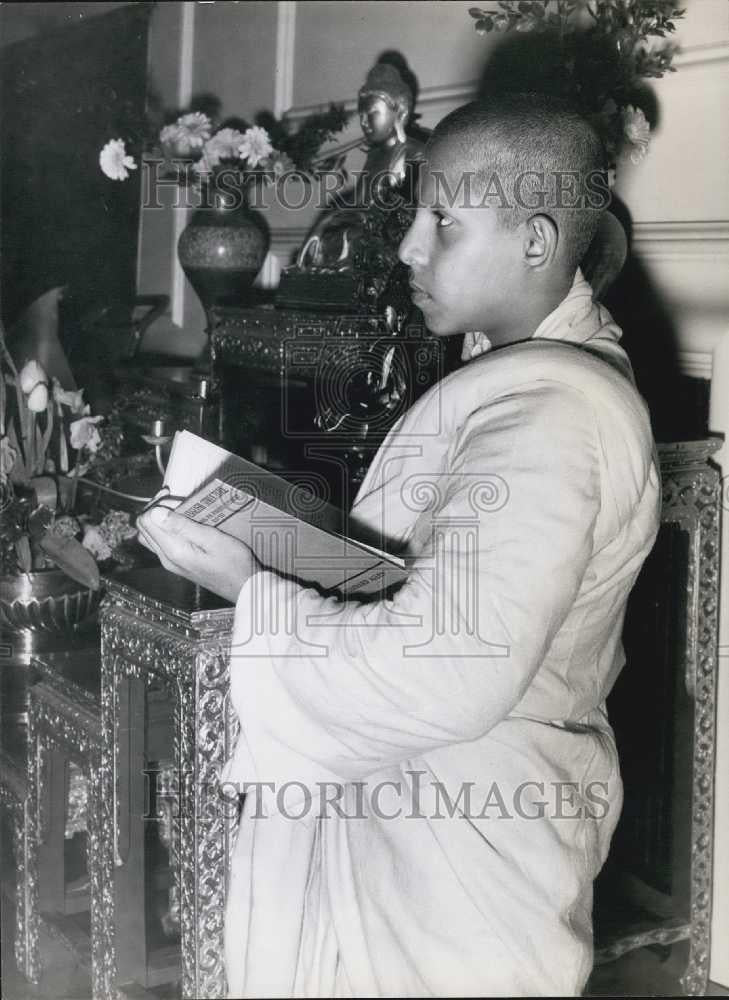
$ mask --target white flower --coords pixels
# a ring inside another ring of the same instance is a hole
[[[97,451],[101,443],[101,437],[95,425],[104,420],[104,416],[97,416],[93,417],[85,415],[70,424],[70,439],[71,445],[74,449],[79,450],[85,448],[93,454]]]
[[[20,386],[23,392],[28,396],[34,389],[38,383],[48,383],[48,377],[42,366],[36,360],[29,360],[22,368],[19,374]]]
[[[43,412],[48,406],[48,377],[42,366],[36,360],[30,360],[24,365],[19,374],[20,386],[27,397],[27,406],[30,411],[36,413]]]
[[[37,413],[42,413],[47,409],[49,396],[47,383],[38,382],[28,395],[27,402],[28,409],[32,412]]]
[[[624,136],[628,144],[632,147],[630,155],[631,161],[637,164],[642,160],[647,151],[650,139],[650,126],[642,110],[631,105],[627,105],[621,112]]]
[[[102,561],[111,557],[112,553],[112,549],[102,535],[98,527],[91,525],[87,525],[84,529],[82,544],[97,560]]]
[[[215,133],[203,146],[203,158],[206,162],[208,168],[211,169],[219,164],[224,159],[237,160],[239,148],[244,138],[244,134],[237,130],[229,128],[224,128]]]
[[[106,143],[99,155],[99,161],[102,172],[109,178],[113,180],[126,180],[129,176],[129,170],[138,169],[132,155],[127,155],[124,141],[120,139],[113,139]]]
[[[164,127],[160,133],[160,140],[173,156],[182,157],[202,148],[203,144],[211,137],[211,122],[207,115],[200,112],[192,112],[179,117],[175,123]]]
[[[247,166],[254,168],[274,152],[268,132],[260,126],[254,126],[246,130],[238,148],[238,153],[241,159],[247,160]]]
[[[83,413],[85,405],[83,399],[83,389],[75,391],[68,391],[63,389],[58,381],[55,377],[52,381],[52,392],[54,401],[59,405],[63,405],[68,406],[73,414],[79,414]]]

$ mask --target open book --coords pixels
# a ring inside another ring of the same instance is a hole
[[[199,523],[211,525],[249,545],[263,565],[283,574],[343,595],[367,595],[381,592],[405,579],[407,572],[405,561],[342,534],[343,514],[338,509],[318,499],[310,488],[294,484],[187,431],[176,432],[163,483],[172,495],[187,497],[176,511]]]

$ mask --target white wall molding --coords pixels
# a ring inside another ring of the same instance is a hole
[[[273,110],[276,117],[280,117],[292,107],[293,99],[296,29],[296,0],[278,0],[277,7],[276,46],[274,88],[274,106]]]
[[[633,232],[633,243],[642,255],[669,255],[673,257],[704,255],[713,258],[717,255],[729,255],[729,220],[725,221],[652,222],[635,222]],[[302,239],[308,231],[308,226],[276,227],[272,234],[273,242],[290,242],[296,239]]]
[[[469,82],[441,85],[421,89],[418,95],[415,111],[422,115],[427,112],[431,115],[442,108],[446,109],[442,114],[474,98],[477,90],[477,82]],[[288,119],[295,123],[311,114],[326,110],[329,102],[317,104],[299,105],[290,107],[286,114]],[[339,102],[344,104],[345,111],[352,113],[357,110],[357,97],[351,97]]]
[[[675,55],[673,63],[677,68],[729,60],[729,41],[723,41],[718,43],[710,43],[683,48]]]
[[[192,99],[193,87],[193,64],[195,29],[195,3],[187,0],[181,4],[181,25],[179,55],[179,70],[177,94],[178,107],[183,108],[187,107]],[[172,239],[171,254],[172,259],[171,302],[171,320],[177,326],[184,326],[184,310],[186,287],[186,279],[177,255],[177,246],[180,236],[188,223],[188,210],[182,207],[174,207],[173,212]]]
[[[478,81],[468,81],[422,88],[419,93],[415,111],[422,115],[427,112],[429,117],[442,110],[442,114],[476,97]],[[679,51],[674,58],[674,64],[677,69],[684,67],[729,60],[729,41],[687,47]],[[326,110],[328,102],[310,104],[292,105],[293,93],[288,105],[281,109],[291,121],[296,122],[311,114]],[[357,96],[347,98],[342,102],[347,112],[354,112],[357,107]],[[279,8],[289,5],[283,0],[279,0]],[[294,38],[293,30],[290,43],[293,49]],[[290,84],[293,88],[293,65]]]
[[[678,338],[678,360],[682,372],[693,377],[711,379],[714,348],[725,332],[726,317],[729,313],[729,289],[725,277],[729,269],[729,220],[711,221],[650,221],[634,223],[632,248],[636,258],[644,263],[658,293],[673,317]]]
[[[297,242],[301,243],[309,231],[310,225],[299,226],[279,227],[271,230],[271,244],[272,248],[288,245]]]
[[[635,222],[633,226],[633,246],[641,257],[652,260],[663,259],[687,259],[708,258],[714,260],[718,257],[729,256],[729,220],[707,221],[655,221]]]
[[[678,365],[682,374],[688,376],[695,378],[704,379],[710,381],[712,377],[713,369],[713,352],[683,350],[679,349],[677,353]]]

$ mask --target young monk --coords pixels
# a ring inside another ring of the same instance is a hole
[[[658,530],[659,488],[649,421],[611,316],[595,302],[578,268],[600,218],[604,152],[596,135],[578,115],[557,101],[528,94],[463,106],[439,123],[428,146],[415,219],[399,250],[410,271],[414,300],[434,335],[463,337],[467,364],[422,396],[394,427],[368,471],[352,512],[414,558],[408,579],[392,598],[365,604],[329,598],[267,570],[244,545],[174,514],[151,512],[140,519],[141,535],[166,566],[237,602],[231,669],[233,697],[243,732],[227,777],[247,790],[229,890],[226,952],[231,996],[450,996],[579,995],[592,962],[592,882],[604,861],[621,805],[621,782],[604,700],[623,664],[621,633],[627,597]]]

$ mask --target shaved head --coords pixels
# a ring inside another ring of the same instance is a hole
[[[489,204],[496,209],[502,225],[513,229],[539,212],[552,218],[559,231],[559,258],[573,271],[583,258],[596,232],[601,214],[609,202],[604,147],[595,130],[568,102],[542,94],[498,94],[456,109],[438,124],[428,144],[429,156],[449,164],[450,188],[452,192],[457,176],[470,178],[468,196],[480,204]]]

